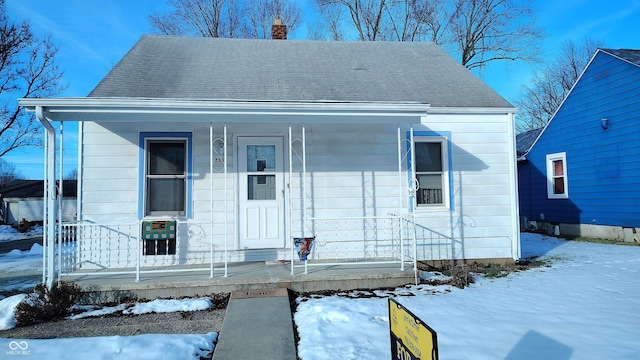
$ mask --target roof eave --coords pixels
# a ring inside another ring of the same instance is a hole
[[[51,98],[47,99],[21,98],[18,103],[28,111],[37,111],[39,107],[47,119],[53,121],[150,122],[191,122],[195,121],[218,122],[295,123],[299,122],[330,123],[419,123],[422,116],[426,115],[430,108],[429,104],[406,102],[349,102],[327,101],[268,101],[157,99],[125,98]]]

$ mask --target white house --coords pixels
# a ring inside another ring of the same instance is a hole
[[[79,121],[79,210],[72,250],[60,261],[63,271],[149,269],[188,269],[221,262],[248,261],[291,261],[292,267],[301,263],[294,238],[314,238],[305,264],[390,261],[402,263],[424,260],[511,261],[520,258],[513,120],[516,109],[433,43],[291,41],[143,36],[86,98],[21,99],[19,104],[36,113],[48,132],[50,179],[55,172],[56,129],[50,123]],[[48,237],[56,237],[50,225]]]

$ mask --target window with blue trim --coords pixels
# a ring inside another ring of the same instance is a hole
[[[446,137],[436,136],[416,136],[414,140],[415,174],[417,189],[415,199],[417,207],[449,207],[449,172],[448,149],[447,141]]]
[[[141,201],[143,216],[180,216],[185,217],[189,216],[190,166],[190,151],[189,136],[177,136],[173,137],[171,133],[161,135],[160,134],[140,134],[144,152],[143,174],[141,170],[141,183],[144,189]]]

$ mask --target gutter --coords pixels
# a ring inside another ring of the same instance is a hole
[[[397,123],[399,118],[404,118],[406,123],[420,123],[420,116],[425,116],[430,109],[430,105],[416,102],[349,102],[327,101],[267,101],[156,99],[126,98],[61,98],[47,99],[23,98],[18,100],[20,105],[28,111],[41,111],[48,120],[61,121],[79,120],[108,121],[150,121],[157,122],[161,120],[174,122],[179,121],[194,121],[193,116],[198,120],[211,122],[211,115],[241,115],[234,119],[225,118],[224,122],[283,122],[282,116],[298,116],[302,122],[310,116],[319,116],[313,122],[345,122],[336,120],[337,117],[362,118],[362,122],[375,123]],[[260,115],[263,117],[249,118],[245,115]],[[285,122],[291,122],[288,118]]]

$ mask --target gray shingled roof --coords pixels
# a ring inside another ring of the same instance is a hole
[[[533,144],[543,129],[539,127],[539,129],[530,130],[526,132],[522,133],[516,135],[516,142],[517,156],[526,155],[530,150]]]
[[[44,180],[15,180],[0,188],[0,198],[42,198],[44,193]],[[77,192],[77,180],[63,180],[63,193],[65,197],[75,197]],[[57,180],[56,182],[56,192],[57,190]]]
[[[430,104],[434,107],[471,107],[512,108],[513,106],[433,43],[415,42],[341,42],[261,40],[160,36],[145,35],[137,43],[88,96],[93,97],[110,97],[265,101],[406,102]]]
[[[626,49],[601,49],[608,53],[618,57],[626,60],[636,65],[640,66],[640,50]]]

